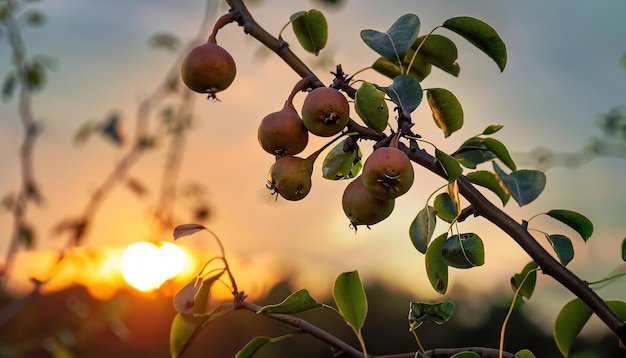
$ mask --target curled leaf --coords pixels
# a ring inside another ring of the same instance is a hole
[[[590,238],[593,232],[594,228],[593,223],[587,218],[583,215],[574,211],[566,210],[558,209],[560,210],[551,210],[545,214],[567,225],[579,233],[585,242]]]
[[[431,243],[427,248],[425,258],[426,270],[430,283],[435,290],[441,294],[445,294],[448,287],[448,267],[444,261],[442,255],[442,247],[447,238],[447,233],[443,233],[434,240]]]
[[[183,224],[176,227],[173,232],[174,240],[178,239],[185,236],[191,235],[199,231],[207,229],[205,227],[199,224]]]
[[[427,206],[420,210],[412,222],[409,229],[409,235],[412,243],[417,250],[422,253],[426,253],[428,245],[433,235],[436,224],[436,217],[434,208],[430,206]]]
[[[507,51],[504,43],[494,28],[483,21],[472,17],[463,16],[449,19],[444,22],[442,26],[460,35],[486,54],[496,63],[502,72],[506,66],[507,60]]]
[[[454,94],[446,89],[440,88],[427,89],[427,99],[429,104],[436,124],[444,133],[444,137],[448,137],[453,133],[461,128],[462,128],[464,119],[462,106]]]
[[[442,246],[442,255],[444,262],[449,266],[464,269],[484,265],[484,246],[482,240],[476,234],[470,233],[455,235],[447,239]]]
[[[409,322],[412,329],[415,329],[425,322],[432,322],[438,324],[442,324],[448,321],[451,317],[455,310],[455,306],[453,302],[449,301],[445,301],[433,304],[418,302],[411,302],[408,317]]]
[[[318,55],[320,50],[322,50],[326,45],[328,37],[328,25],[325,17],[323,13],[316,9],[312,9],[306,12],[301,11],[294,14],[290,17],[292,28],[300,45],[308,52]]]
[[[519,295],[529,299],[534,291],[536,283],[536,279],[537,275],[536,270],[538,266],[533,260],[526,265],[520,273],[514,275],[511,279],[511,286],[514,291],[517,291],[519,288]]]

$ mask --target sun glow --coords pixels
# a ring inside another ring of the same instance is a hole
[[[121,265],[122,276],[127,283],[137,289],[144,292],[153,290],[158,288],[166,281],[173,278],[182,272],[191,260],[187,253],[177,246],[169,242],[149,243],[151,242],[137,242],[127,247],[122,254]]]

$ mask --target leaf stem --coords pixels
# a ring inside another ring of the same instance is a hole
[[[515,294],[508,311],[502,326],[501,329],[500,335],[499,354],[499,358],[503,358],[504,335],[505,336],[506,327],[514,309],[516,300],[518,299],[519,293],[525,282],[531,273],[535,272],[539,270],[539,268],[535,268],[527,272],[515,292]]]

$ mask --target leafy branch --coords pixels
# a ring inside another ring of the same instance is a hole
[[[485,197],[463,174],[457,178],[461,195],[469,202],[473,210],[474,215],[479,215],[488,220],[508,234],[540,267],[542,272],[552,277],[588,305],[599,318],[619,337],[621,341],[626,342],[626,325],[594,291],[582,280],[559,262],[539,244],[528,231],[526,222],[519,223]],[[313,72],[304,65],[282,41],[271,36],[256,22],[241,0],[229,0],[230,10],[239,25],[243,27],[245,32],[254,37],[274,51],[297,73],[302,77],[317,78]],[[417,150],[402,145],[401,148],[412,161],[443,178],[448,179],[447,174],[436,158],[423,150]],[[354,126],[349,129],[361,134],[361,127]],[[370,136],[370,132],[364,132],[363,136]]]
[[[347,186],[342,199],[343,209],[353,225],[372,225],[387,217],[393,208],[395,198],[405,193],[413,183],[413,162],[446,180],[446,192],[436,196],[432,209],[428,201],[411,225],[410,236],[417,249],[426,255],[426,270],[433,289],[443,294],[447,289],[448,267],[469,268],[484,264],[483,242],[477,234],[460,232],[457,224],[472,215],[483,217],[508,234],[533,260],[524,270],[526,276],[514,275],[512,286],[519,285],[514,295],[530,298],[539,269],[572,292],[589,311],[595,313],[622,341],[626,341],[626,325],[621,303],[606,302],[581,279],[565,267],[574,254],[569,237],[545,234],[562,262],[557,261],[529,232],[527,221],[518,222],[484,196],[476,186],[486,187],[498,195],[504,206],[511,197],[521,206],[536,200],[546,185],[546,174],[535,170],[518,170],[505,145],[490,136],[503,126],[493,125],[466,141],[452,154],[445,153],[434,146],[434,155],[419,147],[419,143],[429,143],[413,132],[411,114],[419,105],[425,93],[435,121],[446,137],[463,127],[463,112],[460,103],[450,91],[440,88],[421,89],[420,81],[428,75],[433,65],[455,76],[459,74],[456,47],[448,38],[432,33],[419,37],[419,18],[412,14],[403,15],[385,32],[374,30],[361,30],[361,39],[381,56],[371,68],[392,79],[392,84],[385,87],[364,82],[358,90],[351,86],[359,81],[345,73],[338,64],[333,82],[325,91],[329,97],[340,97],[335,108],[344,108],[345,99],[338,89],[354,100],[354,106],[365,127],[350,119],[336,128],[321,131],[312,124],[306,101],[323,86],[317,77],[289,48],[282,38],[274,38],[258,24],[241,0],[229,0],[230,10],[218,27],[234,20],[247,33],[272,50],[313,89],[305,99],[302,121],[308,131],[324,138],[341,132],[350,136],[332,150],[324,162],[323,177],[332,180],[355,178],[361,168],[358,140],[374,140],[374,152],[362,165],[363,173]],[[367,301],[357,272],[342,273],[335,282],[333,293],[338,312],[357,335],[362,351],[346,346],[344,342],[292,315],[301,311],[261,308],[245,301],[246,296],[234,289],[234,309],[247,309],[292,326],[325,342],[339,351],[337,356],[358,357],[368,355],[361,331],[367,311]],[[480,20],[468,17],[454,17],[436,28],[450,30],[464,38],[491,58],[502,71],[506,65],[507,57],[505,45],[493,28]],[[472,349],[424,351],[414,329],[424,322],[445,323],[454,311],[453,303],[444,302],[437,304],[412,303],[408,319],[420,349],[417,353],[381,357],[479,356]],[[296,36],[303,48],[316,54],[325,45],[327,30],[323,14],[312,11],[292,14]],[[298,168],[277,170],[277,174],[298,173],[292,177],[272,175],[272,189],[287,200],[300,200],[309,192],[311,170]],[[546,214],[576,230],[586,242],[594,227],[583,215],[566,210],[551,210]],[[171,331],[179,347],[181,339],[190,338],[206,323],[213,319],[210,313],[194,312],[205,318],[184,329]],[[531,352],[507,353],[503,352],[504,334],[512,306],[501,330],[500,350],[478,348],[482,357],[498,356],[533,357]],[[561,328],[560,320],[554,336],[564,356],[578,331]],[[238,353],[237,358],[250,357],[261,345],[288,338],[284,337],[256,339]],[[389,136],[383,133],[389,127],[386,97],[396,105],[397,125]],[[337,109],[322,115],[323,124],[336,124],[336,118],[348,118],[348,112]],[[302,163],[303,159],[282,152],[276,155],[276,165],[281,163],[280,168],[288,168],[286,163]],[[429,244],[437,217],[449,223],[449,229]],[[360,212],[361,203],[345,194],[352,192],[357,199],[367,198],[378,211]],[[464,174],[461,165],[474,170],[477,165],[491,161],[494,172],[480,171]],[[370,160],[382,156],[382,162],[393,169],[373,169]],[[497,159],[512,171],[508,174],[495,160]],[[461,196],[470,204],[461,209]],[[189,313],[179,310],[180,321]],[[293,300],[300,291],[285,300]],[[284,177],[285,187],[278,183]],[[232,288],[236,287],[230,274]],[[183,351],[175,349],[176,356]],[[202,291],[203,284],[195,289]],[[312,308],[305,304],[303,310]],[[408,140],[408,146],[400,138]]]

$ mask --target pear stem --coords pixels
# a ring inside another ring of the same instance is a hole
[[[297,82],[294,86],[292,90],[285,103],[285,106],[294,107],[293,104],[293,99],[297,93],[305,90],[311,86],[311,84],[310,77],[306,76],[308,77],[304,77]]]
[[[400,133],[396,133],[392,139],[391,140],[390,147],[392,147],[398,149],[399,141],[400,137]]]
[[[221,28],[230,23],[234,21],[234,19],[231,13],[229,12],[218,19],[215,24],[211,34],[210,35],[207,42],[216,44],[216,37],[217,33]]]

